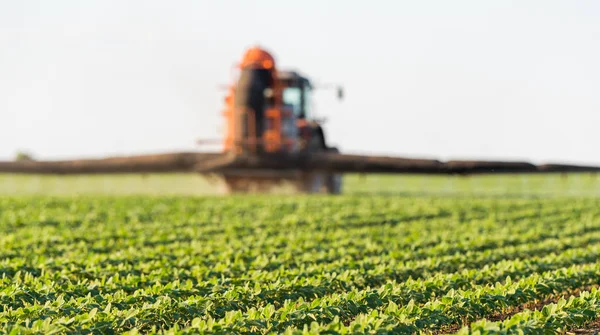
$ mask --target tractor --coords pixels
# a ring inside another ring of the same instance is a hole
[[[296,71],[282,71],[277,68],[275,58],[263,48],[256,46],[247,49],[237,66],[238,76],[227,89],[223,114],[226,121],[226,131],[223,141],[223,150],[225,154],[263,157],[269,155],[285,159],[290,155],[304,154],[308,155],[319,152],[338,152],[337,148],[329,146],[322,123],[313,117],[311,101],[315,89],[310,80]],[[266,192],[275,185],[283,183],[291,184],[300,193],[317,193],[340,194],[342,185],[342,175],[326,171],[303,171],[296,169],[268,169],[260,168],[230,169],[223,170],[218,173],[223,180],[228,193]],[[339,100],[343,99],[343,88],[335,86]]]

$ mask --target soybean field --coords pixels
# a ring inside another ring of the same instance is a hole
[[[272,195],[224,197],[175,193],[155,194],[103,194],[16,192],[0,196],[0,332],[12,334],[164,334],[513,334],[592,333],[600,328],[600,262],[600,183],[592,176],[568,176],[520,177],[516,176],[456,179],[380,179],[362,184],[357,176],[342,196]]]

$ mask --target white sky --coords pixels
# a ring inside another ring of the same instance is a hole
[[[402,155],[438,158],[526,159],[535,162],[599,163],[600,125],[600,1],[565,0],[383,1],[315,0],[293,1],[200,0],[194,1],[93,1],[0,1],[0,159],[12,159],[17,150],[31,151],[38,158],[52,159],[199,149],[194,142],[200,138],[220,138],[223,92],[216,87],[229,82],[230,68],[248,46],[259,43],[273,52],[281,67],[293,66],[317,82],[343,83],[347,99],[338,104],[333,91],[322,91],[315,96],[318,115],[329,119],[325,126],[328,138],[345,152]]]

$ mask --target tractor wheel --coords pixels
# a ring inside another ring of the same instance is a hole
[[[329,172],[326,177],[326,189],[328,194],[341,194],[342,190],[342,185],[343,181],[342,174],[337,173],[333,172]],[[339,150],[336,148],[330,148],[326,151],[334,153],[339,153]]]
[[[326,181],[325,182],[326,176],[322,173],[316,173],[307,173],[302,176],[297,182],[296,189],[301,193],[307,194],[311,194],[322,193],[325,187]]]
[[[304,193],[315,193],[340,194],[342,186],[342,175],[340,174],[326,171],[315,171],[305,175],[299,183],[298,188],[300,190]],[[320,126],[312,129],[313,133],[305,149],[309,153],[328,152],[338,153],[340,151],[336,148],[328,148],[326,144],[324,133]]]

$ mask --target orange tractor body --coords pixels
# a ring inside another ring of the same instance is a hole
[[[228,88],[223,112],[226,122],[226,130],[223,142],[223,150],[234,155],[255,155],[280,154],[283,158],[287,154],[308,153],[338,150],[327,146],[322,126],[312,118],[311,100],[313,87],[308,79],[294,71],[279,71],[274,58],[270,53],[259,47],[253,47],[247,50],[237,66],[239,74],[235,81]],[[305,191],[316,192],[338,193],[342,177],[324,172],[301,173],[297,171],[223,171],[229,191],[245,191],[249,184],[258,184],[261,189],[274,182],[288,181]]]

